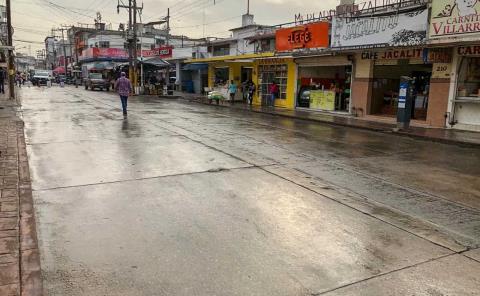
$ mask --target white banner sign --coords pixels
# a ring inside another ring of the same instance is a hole
[[[339,17],[334,17],[332,28],[332,47],[354,47],[383,46],[414,46],[424,44],[426,40],[426,34],[428,26],[428,10],[427,9],[406,13],[401,13],[383,16],[347,18]]]

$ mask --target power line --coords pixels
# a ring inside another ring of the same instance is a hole
[[[13,39],[13,41],[18,42],[27,43],[38,44],[42,44],[43,46],[44,42],[36,41],[27,40]]]
[[[208,25],[225,22],[228,21],[239,18],[242,16],[241,15],[230,17],[216,21],[211,22],[203,24],[203,23],[198,24],[194,25],[186,26],[176,27],[172,27],[172,29],[181,29],[197,27],[204,25]]]
[[[188,8],[179,13],[178,13],[172,17],[174,18],[178,18],[183,17],[190,14],[194,13],[198,11],[198,9],[205,9],[209,7],[214,6],[226,0],[220,0],[215,2],[215,3],[209,5],[205,5],[212,0],[205,0],[204,2],[200,2],[195,5],[191,6]]]
[[[197,3],[183,7],[175,12],[174,12],[172,17],[176,17],[175,18],[182,16],[184,13],[203,7],[211,0],[201,0],[197,2]]]

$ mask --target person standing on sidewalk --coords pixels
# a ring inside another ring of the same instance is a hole
[[[125,72],[121,72],[121,77],[117,79],[116,83],[115,84],[115,89],[118,93],[120,97],[124,116],[127,116],[127,105],[128,97],[129,95],[132,90],[132,86],[130,81],[127,77],[126,79],[126,74]]]
[[[0,70],[0,92],[3,94],[5,94],[5,85],[4,87],[5,82],[6,74],[5,70],[1,69]]]
[[[278,98],[279,90],[279,88],[275,81],[274,80],[270,86],[269,93],[270,91],[270,100],[269,105],[273,107],[274,105],[275,107],[275,99]]]
[[[231,80],[231,82],[229,86],[228,87],[228,91],[230,96],[231,104],[234,104],[235,100],[235,96],[237,91],[237,85],[235,84],[233,80]]]
[[[255,91],[256,91],[256,85],[250,79],[248,86],[248,101],[249,105],[252,105]]]

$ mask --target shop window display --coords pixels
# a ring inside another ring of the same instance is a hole
[[[474,57],[470,58],[463,58],[460,65],[458,76],[458,82],[457,87],[458,91],[457,94],[457,98],[480,99],[480,58]]]
[[[349,112],[351,88],[351,66],[303,66],[299,68],[300,86],[297,99],[297,107],[309,108],[310,109],[326,111],[334,111]]]
[[[285,64],[274,64],[270,65],[259,65],[259,85],[258,89],[259,91],[259,95],[262,101],[262,105],[266,105],[271,95],[269,91],[271,85],[274,81],[278,85],[279,91],[278,97],[275,99],[286,99],[287,93],[287,84],[288,66]]]
[[[220,86],[228,84],[229,80],[229,68],[227,67],[223,67],[225,68],[215,68],[215,73],[214,80],[215,78],[214,85],[215,86]]]

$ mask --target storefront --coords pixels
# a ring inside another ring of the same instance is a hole
[[[453,127],[461,129],[480,131],[480,46],[462,46],[457,48],[457,73],[456,88],[452,106],[451,123]]]
[[[477,4],[459,6],[458,1],[452,0],[436,0],[432,2],[432,10],[430,23],[429,40],[430,44],[439,45],[439,44],[446,45],[455,43],[454,56],[450,71],[455,74],[451,76],[450,84],[451,83],[447,116],[448,125],[453,128],[477,131],[480,131],[480,45],[478,41],[480,37],[480,32],[479,19],[476,13]]]
[[[277,96],[274,101],[274,106],[279,107],[289,108],[293,109],[294,105],[295,81],[296,67],[293,58],[273,58],[269,59],[260,59],[255,61],[256,71],[253,72],[253,81],[257,87],[257,92],[254,98],[254,104],[259,105],[267,105],[272,95],[270,92],[270,88],[273,83],[276,83],[279,91]]]
[[[397,114],[400,80],[404,76],[411,77],[414,97],[411,115],[416,123],[439,127],[445,126],[445,118],[447,110],[450,84],[452,57],[451,49],[442,45],[432,46],[427,44],[427,40],[429,11],[426,5],[419,5],[412,8],[407,6],[390,11],[371,15],[359,13],[357,17],[348,17],[334,16],[332,24],[332,50],[340,52],[356,52],[351,56],[354,63],[351,88],[351,113],[355,116],[369,116],[373,120],[389,121],[394,122]]]
[[[352,89],[356,100],[353,109],[357,111],[361,110],[362,115],[374,115],[395,118],[397,113],[400,84],[401,76],[412,78],[413,96],[413,101],[411,113],[412,119],[434,126],[445,126],[445,112],[446,114],[452,55],[450,48],[436,48],[432,49],[420,48],[409,48],[411,49],[374,50],[366,51],[356,54],[356,70]],[[367,96],[365,100],[357,96]]]
[[[350,112],[351,87],[352,79],[352,62],[348,59],[348,55],[341,55],[337,56],[329,56],[302,58],[295,59],[298,69],[296,108],[307,108],[313,110],[327,111]]]
[[[322,67],[322,62],[313,57],[304,59],[282,58],[263,61],[258,66],[260,87],[259,99],[264,106],[271,95],[269,92],[270,86],[274,81],[279,86],[279,93],[275,101],[275,106],[280,106],[288,108],[302,107],[314,109],[335,109],[334,102],[332,107],[331,101],[335,101],[337,91],[342,87],[344,82],[348,80],[346,72],[352,71],[344,68],[339,69]],[[275,43],[277,52],[284,55],[306,52],[312,50],[326,49],[329,45],[329,23],[324,21],[277,30]],[[323,102],[326,100],[330,102]]]
[[[364,52],[361,58],[369,58],[374,57],[373,78],[373,87],[370,114],[377,115],[396,117],[398,104],[398,98],[400,86],[400,80],[402,76],[409,77],[413,79],[414,94],[412,110],[412,119],[422,120],[426,121],[431,76],[433,67],[431,62],[424,59],[424,49],[419,48],[409,49],[391,50],[380,52]]]
[[[253,60],[249,59],[242,60],[228,60],[209,63],[208,70],[208,85],[210,89],[220,92],[226,97],[228,97],[228,85],[233,81],[237,86],[238,91],[235,97],[236,102],[237,101],[243,100],[244,96],[242,86],[252,79],[254,65]]]

